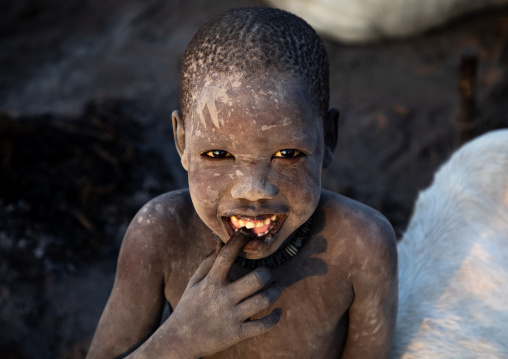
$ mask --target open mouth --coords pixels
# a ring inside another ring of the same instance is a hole
[[[252,216],[234,215],[230,217],[223,217],[223,221],[225,222],[229,234],[232,235],[238,230],[243,227],[251,231],[251,242],[254,241],[258,243],[258,245],[264,244],[263,247],[270,244],[273,240],[287,217],[287,214],[283,214],[279,215],[275,214],[263,214],[265,215]]]

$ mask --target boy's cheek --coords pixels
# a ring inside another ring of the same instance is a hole
[[[216,222],[217,220],[217,210],[221,197],[218,190],[208,183],[203,181],[189,181],[189,188],[193,205],[198,215],[205,224],[215,232],[218,230]]]
[[[222,188],[227,187],[231,180],[231,171],[223,167],[225,166],[196,166],[192,165],[189,171],[189,183],[194,183],[197,189],[202,193],[208,193],[211,195],[217,195],[214,191],[218,191]]]
[[[320,166],[310,166],[306,167],[303,167],[299,177],[294,180],[290,195],[294,198],[300,199],[294,203],[294,211],[306,217],[309,211],[313,212],[319,201],[321,194],[321,170]]]
[[[211,169],[205,170],[201,169],[197,171],[191,167],[189,174],[189,189],[194,206],[199,216],[206,222],[206,219],[215,220],[217,215],[217,208],[228,187],[228,182],[225,178],[226,174],[216,169]]]
[[[296,198],[302,198],[302,196],[309,197],[304,200],[311,200],[315,195],[320,196],[321,188],[321,164],[311,158],[302,165],[297,166],[294,168],[284,171],[280,171],[277,176],[277,180],[285,189],[285,191]]]
[[[192,196],[200,200],[203,204],[210,205],[217,203],[220,196],[220,191],[221,181],[217,179],[212,179],[205,175],[194,176],[190,175],[191,177],[189,181],[189,188]]]

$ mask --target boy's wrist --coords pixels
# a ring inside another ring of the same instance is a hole
[[[127,358],[132,359],[152,359],[156,358],[173,359],[196,359],[201,356],[192,350],[194,346],[187,344],[191,342],[190,338],[185,338],[179,335],[179,331],[168,326],[169,319],[155,332],[154,332],[150,338]]]

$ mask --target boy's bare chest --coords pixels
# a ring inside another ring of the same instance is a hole
[[[282,295],[274,306],[254,317],[252,319],[265,316],[278,307],[282,309],[282,316],[280,322],[272,329],[262,335],[245,340],[211,357],[218,358],[338,358],[344,347],[348,324],[347,311],[352,300],[352,293],[346,290],[342,294],[336,291],[341,285],[326,285],[325,281],[315,277],[306,277],[286,287],[282,281],[284,288]]]
[[[348,323],[347,312],[353,300],[353,292],[347,274],[330,265],[326,251],[321,251],[319,242],[315,242],[296,257],[280,266],[272,269],[272,279],[281,283],[283,290],[282,294],[273,307],[255,317],[262,317],[268,314],[275,308],[281,308],[283,313],[280,322],[272,329],[264,334],[241,342],[211,357],[214,358],[275,358],[279,357],[306,358],[338,358],[343,349],[346,336]],[[172,289],[166,288],[166,296],[174,306],[177,303],[187,283],[182,277],[178,282],[183,283],[167,283]],[[234,277],[243,275],[241,269],[231,271]]]

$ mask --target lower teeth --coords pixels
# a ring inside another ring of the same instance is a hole
[[[257,235],[256,233],[257,237],[261,237],[266,235],[267,233],[268,235],[269,230],[266,230],[266,231],[262,233],[257,233]],[[239,229],[237,228],[236,228],[234,229],[236,233]],[[254,232],[253,234],[255,234]]]
[[[263,233],[258,233],[257,236],[260,237],[264,236],[264,235],[268,234],[269,231],[268,230]]]

